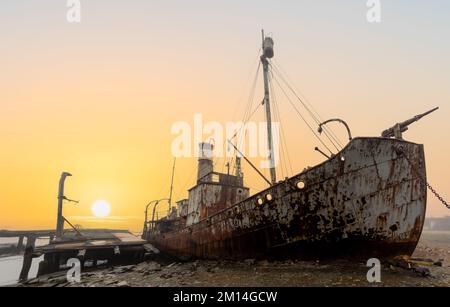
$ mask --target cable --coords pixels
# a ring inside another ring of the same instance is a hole
[[[256,112],[259,107],[259,106],[251,113],[250,113],[253,106],[254,99],[255,95],[259,72],[260,71],[261,63],[259,62],[255,75],[253,84],[252,89],[249,96],[248,106],[243,118],[242,123],[242,125],[238,130],[235,135],[239,135],[239,134],[246,126],[249,120]],[[245,135],[240,135],[242,136],[237,138],[237,147],[240,148],[245,139]],[[231,160],[225,160],[229,163],[230,167],[236,167],[233,163],[234,160],[234,156],[229,159]]]
[[[271,66],[273,71],[278,75],[288,88],[300,102],[310,115],[316,123],[318,125],[320,125],[321,121],[320,117],[317,113],[317,117],[311,110],[307,105],[299,96],[290,84],[286,80],[282,75],[280,71],[275,64]],[[343,146],[331,130],[330,130],[326,127],[324,127],[324,133],[325,135],[329,140],[338,152],[341,150]]]
[[[286,72],[276,60],[274,58],[274,65],[280,75],[283,73],[286,75],[286,79],[289,81],[291,80]],[[320,115],[311,103],[309,103],[305,96],[299,91],[297,90],[307,103],[316,115],[317,117],[320,121],[321,122],[323,121]],[[329,130],[329,131],[334,140],[342,147],[344,147],[342,145],[336,136],[332,129]],[[285,81],[285,83],[289,83],[286,81]],[[292,88],[294,87],[292,86],[291,86]]]
[[[322,145],[328,150],[331,155],[333,155],[333,153],[320,137],[316,134],[316,132],[307,121],[287,94],[286,92],[281,86],[277,79],[275,77],[275,82],[277,83],[281,90],[284,94],[292,106],[300,117],[308,127],[316,138],[317,138]]]
[[[272,78],[269,78],[269,82],[271,90],[273,100],[275,109],[275,114],[277,114],[280,125],[281,134],[282,134],[281,142],[282,151],[283,149],[285,155],[285,159],[287,158],[288,165],[291,172],[291,176],[293,174],[293,170],[291,161],[286,141],[287,140],[284,127],[281,122],[281,114],[279,110],[278,102],[273,87],[273,81],[272,83],[273,76],[272,72],[271,71],[271,76]],[[288,175],[289,173],[287,169],[287,164],[286,166],[286,174]]]
[[[279,71],[275,66],[272,66],[273,70],[274,71],[275,71],[286,85],[288,88],[300,102],[303,106],[305,108],[316,123],[318,126],[321,122],[318,117],[317,118],[314,114],[297,94],[293,88],[283,77]],[[329,134],[327,129],[324,129],[324,133],[325,135],[329,140],[338,152],[339,151],[342,150],[337,146],[341,146],[342,147],[337,139],[333,140],[334,138]]]
[[[233,120],[237,119],[236,118],[236,114],[241,104],[242,99],[246,91],[245,90],[247,86],[247,85],[251,80],[253,69],[249,69],[247,80],[241,91],[241,94],[239,98],[233,114]],[[259,57],[260,59],[261,48],[259,48],[256,56],[255,61],[258,65],[258,67],[257,71],[259,71],[260,62]],[[224,161],[224,162],[222,166],[222,173],[228,161],[229,163],[229,158],[225,156]],[[247,102],[246,110],[244,114],[244,117],[248,111],[247,110],[249,107]],[[255,78],[256,78],[258,73],[257,73]],[[252,82],[255,83],[255,81]],[[251,97],[247,98],[250,99],[250,98]]]

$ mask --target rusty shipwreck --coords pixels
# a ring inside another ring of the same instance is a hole
[[[221,173],[214,171],[212,155],[214,145],[207,143],[201,143],[196,185],[189,190],[189,198],[180,202],[167,217],[145,222],[143,237],[162,252],[186,259],[193,258],[220,259],[247,259],[289,258],[314,259],[333,257],[347,257],[365,259],[376,257],[383,258],[400,255],[411,255],[415,249],[421,234],[425,219],[427,194],[424,146],[403,140],[402,134],[410,125],[432,111],[386,129],[381,137],[352,137],[348,128],[350,142],[335,153],[328,155],[316,148],[326,156],[326,161],[280,181],[276,179],[275,166],[271,164],[268,188],[250,196],[250,190],[245,185],[240,165],[241,159],[236,157],[236,172]],[[273,143],[271,125],[270,71],[273,54],[273,40],[263,35],[263,43],[261,59],[264,79],[264,104],[267,121],[269,156],[273,163]],[[319,133],[325,129],[322,122]]]

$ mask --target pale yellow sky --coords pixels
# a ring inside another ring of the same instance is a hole
[[[324,118],[341,117],[349,123],[355,136],[377,135],[396,122],[438,106],[441,110],[412,127],[405,135],[406,139],[425,144],[429,181],[444,195],[450,197],[450,165],[449,161],[450,111],[450,44],[444,38],[449,37],[448,2],[441,1],[385,3],[382,24],[367,24],[365,1],[354,0],[342,4],[326,1],[286,1],[283,5],[266,1],[218,1],[213,4],[205,1],[133,1],[115,2],[99,1],[84,3],[81,24],[68,24],[65,19],[66,8],[57,1],[30,1],[0,3],[0,102],[1,106],[0,137],[0,183],[2,194],[0,205],[0,228],[53,228],[55,224],[57,185],[61,171],[68,171],[75,175],[67,180],[67,196],[81,201],[79,205],[67,204],[64,214],[85,227],[109,227],[141,230],[145,205],[149,200],[168,196],[172,160],[170,128],[175,121],[193,122],[194,113],[201,113],[206,121],[228,122],[242,119],[249,89],[248,80],[255,70],[262,26],[274,35],[276,60],[287,72],[292,81]],[[312,149],[318,144],[279,93],[278,98],[293,169],[297,172],[324,160]],[[185,198],[187,189],[194,184],[196,161],[192,158],[177,160],[174,197]],[[111,217],[103,220],[93,219],[90,208],[96,199],[107,199],[112,205]],[[264,187],[264,183],[245,165],[245,181],[253,190]],[[430,196],[428,216],[444,216],[450,212]],[[338,136],[345,142],[345,132],[336,125]],[[256,94],[263,97],[259,86]],[[254,119],[263,120],[262,113]]]

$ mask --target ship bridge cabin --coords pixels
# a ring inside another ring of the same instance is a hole
[[[240,165],[240,158],[237,158],[236,169],[235,174],[226,174],[215,172],[213,162],[213,144],[205,143],[201,143],[198,165],[198,169],[197,184],[189,190],[188,210],[187,211],[186,226],[189,226],[202,220],[245,199],[249,196],[249,189],[244,186],[243,181],[243,176]]]
[[[176,217],[173,213],[167,218],[162,219],[156,222],[156,232],[167,232],[172,231],[195,224],[249,197],[249,188],[245,187],[243,181],[243,174],[241,170],[239,157],[236,158],[236,169],[234,174],[214,172],[213,153],[214,145],[209,143],[199,143],[200,149],[198,163],[197,181],[196,185],[189,190],[189,198],[178,202],[177,203]]]

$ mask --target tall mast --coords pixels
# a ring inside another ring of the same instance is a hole
[[[269,63],[268,59],[273,58],[274,54],[273,47],[274,43],[271,37],[266,37],[262,29],[262,47],[263,53],[261,56],[261,62],[263,66],[264,86],[264,102],[266,110],[267,131],[268,137],[268,144],[270,164],[270,169],[271,181],[272,185],[276,183],[276,173],[275,164],[273,143],[272,128],[271,107],[270,102],[269,79]]]

